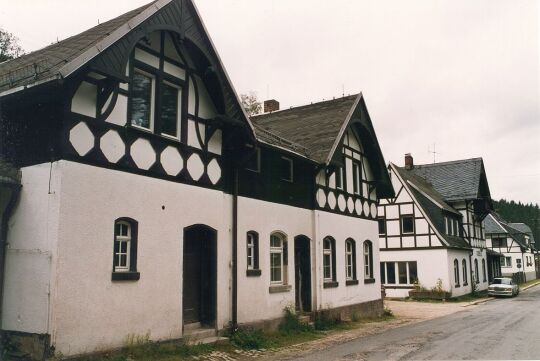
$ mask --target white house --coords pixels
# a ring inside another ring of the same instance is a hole
[[[396,197],[381,200],[379,207],[379,244],[381,255],[381,278],[388,297],[406,297],[415,284],[427,288],[441,287],[451,293],[453,297],[471,293],[473,289],[480,290],[486,289],[488,285],[488,263],[481,219],[491,207],[489,190],[481,158],[422,165],[414,165],[412,155],[407,154],[405,158],[405,168],[390,164],[389,169]]]
[[[1,328],[5,335],[32,343],[34,358],[41,358],[53,349],[67,356],[124,346],[127,336],[148,335],[151,340],[177,339],[201,331],[218,333],[229,326],[271,324],[279,320],[285,307],[293,305],[302,312],[327,311],[339,314],[377,315],[383,311],[378,273],[379,255],[377,244],[377,201],[395,196],[362,94],[281,111],[275,111],[248,119],[193,3],[189,0],[158,0],[70,38],[0,65],[1,136],[0,165],[0,179],[2,220],[0,252]]]
[[[510,223],[505,221],[496,212],[492,212],[484,219],[484,224],[486,236],[487,247],[503,255],[500,259],[502,276],[511,276],[517,273],[523,273],[524,281],[535,279],[537,278],[537,271],[536,256],[537,252],[533,235],[531,229],[523,223]]]

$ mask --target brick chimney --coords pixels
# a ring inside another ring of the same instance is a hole
[[[272,100],[265,100],[264,103],[264,113],[268,113],[279,110],[279,102],[274,99],[270,99]]]
[[[410,153],[406,153],[405,156],[405,168],[408,169],[413,169],[414,167],[413,158],[411,154]]]

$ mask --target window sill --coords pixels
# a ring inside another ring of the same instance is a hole
[[[368,279],[364,279],[364,284],[370,284],[375,283],[375,279],[373,278],[366,278]]]
[[[261,276],[261,272],[262,273],[260,269],[247,269],[246,272],[246,276],[249,277],[256,277]]]
[[[289,292],[291,289],[291,285],[271,285],[269,288],[269,293],[278,293]]]
[[[138,272],[133,272],[129,271],[131,272],[112,272],[112,281],[136,281],[140,279],[140,273]]]
[[[339,282],[335,281],[325,281],[323,284],[323,288],[335,288],[339,286]]]
[[[346,286],[357,285],[359,284],[359,281],[357,280],[346,280]]]

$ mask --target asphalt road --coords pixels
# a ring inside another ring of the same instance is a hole
[[[540,285],[521,292],[517,298],[498,299],[474,306],[465,307],[463,311],[439,318],[393,329],[380,334],[361,338],[330,347],[323,351],[305,355],[297,360],[408,360],[446,360],[469,359],[500,359],[505,360],[528,359],[540,359]]]

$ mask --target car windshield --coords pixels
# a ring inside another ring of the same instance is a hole
[[[494,279],[493,284],[500,284],[511,285],[511,279]]]

